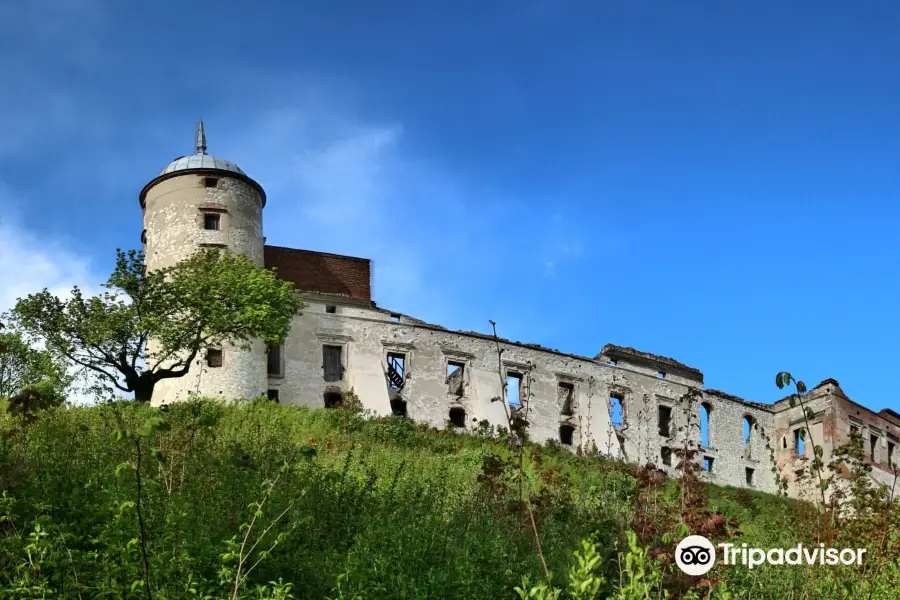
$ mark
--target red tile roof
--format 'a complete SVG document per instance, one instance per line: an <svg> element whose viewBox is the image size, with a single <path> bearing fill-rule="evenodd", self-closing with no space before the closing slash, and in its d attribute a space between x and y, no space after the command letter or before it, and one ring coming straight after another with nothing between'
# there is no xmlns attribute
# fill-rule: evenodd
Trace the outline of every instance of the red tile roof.
<svg viewBox="0 0 900 600"><path fill-rule="evenodd" d="M264 249L264 259L266 268L275 269L279 278L292 282L300 291L339 295L357 300L371 301L371 263L369 259L266 245Z"/></svg>

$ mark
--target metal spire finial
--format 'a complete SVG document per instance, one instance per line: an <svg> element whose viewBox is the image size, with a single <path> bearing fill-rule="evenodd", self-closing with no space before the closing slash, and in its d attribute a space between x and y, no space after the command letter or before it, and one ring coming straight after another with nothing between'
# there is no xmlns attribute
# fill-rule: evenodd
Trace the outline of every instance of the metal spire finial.
<svg viewBox="0 0 900 600"><path fill-rule="evenodd" d="M198 126L196 142L197 148L197 154L201 155L205 155L207 147L206 139L203 122L201 119Z"/></svg>

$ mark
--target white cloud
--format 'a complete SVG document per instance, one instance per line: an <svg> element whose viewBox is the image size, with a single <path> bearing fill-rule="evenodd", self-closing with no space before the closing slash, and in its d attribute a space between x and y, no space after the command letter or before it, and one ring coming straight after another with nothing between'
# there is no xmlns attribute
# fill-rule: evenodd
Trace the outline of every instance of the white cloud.
<svg viewBox="0 0 900 600"><path fill-rule="evenodd" d="M87 294L97 294L100 290L100 280L92 270L90 260L69 248L65 242L50 239L36 232L27 230L10 216L14 210L0 201L0 210L4 215L4 220L0 225L0 314L15 306L17 299L45 289L60 297L69 295L73 286L78 286ZM69 400L77 404L93 402L93 397L76 389L69 394Z"/></svg>
<svg viewBox="0 0 900 600"><path fill-rule="evenodd" d="M13 307L17 299L46 288L56 295L66 295L75 284L89 292L98 288L98 279L91 273L90 260L73 252L60 243L24 229L11 223L1 223L0 228L0 311L5 311Z"/></svg>

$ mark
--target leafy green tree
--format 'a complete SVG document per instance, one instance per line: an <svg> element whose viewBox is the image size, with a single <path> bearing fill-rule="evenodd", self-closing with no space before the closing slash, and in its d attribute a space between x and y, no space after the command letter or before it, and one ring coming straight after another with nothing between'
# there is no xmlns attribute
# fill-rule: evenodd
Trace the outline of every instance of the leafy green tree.
<svg viewBox="0 0 900 600"><path fill-rule="evenodd" d="M2 332L2 324L0 324L0 398L9 398L31 385L43 383L58 394L63 394L71 379L66 374L65 361L57 360L48 352L29 345L18 332Z"/></svg>
<svg viewBox="0 0 900 600"><path fill-rule="evenodd" d="M12 312L16 325L28 335L97 378L108 391L133 392L137 402L149 402L156 383L164 379L181 377L186 374L202 349L211 345L228 344L247 349L256 338L268 343L281 343L289 330L293 317L301 312L304 304L290 282L278 280L273 271L260 268L246 256L205 248L174 266L145 273L143 252L118 250L115 269L104 286L106 291L87 299L76 286L67 300L56 297L46 290L19 300Z"/></svg>

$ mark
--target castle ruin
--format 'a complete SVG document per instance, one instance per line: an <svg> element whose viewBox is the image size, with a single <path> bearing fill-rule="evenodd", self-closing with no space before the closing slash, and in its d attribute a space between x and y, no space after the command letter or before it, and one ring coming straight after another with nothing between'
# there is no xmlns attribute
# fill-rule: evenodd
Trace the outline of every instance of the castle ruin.
<svg viewBox="0 0 900 600"><path fill-rule="evenodd" d="M162 380L156 387L152 402L157 405L186 399L190 392L233 399L266 395L282 403L332 407L352 389L366 408L379 415L397 414L435 426L471 430L482 422L505 427L506 411L498 401L505 378L509 404L527 407L529 439L539 443L552 440L571 448L588 448L635 463L652 462L674 476L675 449L681 446L686 428L700 447L698 455L708 479L714 483L776 492L772 458L789 484L789 494L797 497L796 471L812 454L811 444L799 432L807 426L801 407L784 400L771 404L754 402L704 387L703 372L673 359L607 343L595 357L580 356L532 344L501 340L502 358L498 356L495 338L482 333L454 331L376 306L371 296L371 265L368 259L266 245L262 219L267 196L261 186L231 161L209 155L201 121L194 154L174 160L140 191L146 266L151 270L173 265L202 247L217 247L244 254L300 289L308 306L293 324L284 345L268 349L259 341L249 351L231 347L208 347L200 365L181 378ZM846 443L853 429L861 433L875 480L894 487L900 414L887 409L876 413L849 399L833 379L813 387L808 396L812 439L823 447L826 465L834 448ZM691 387L700 391L696 402L686 407L680 400ZM700 427L686 427L689 419Z"/></svg>

